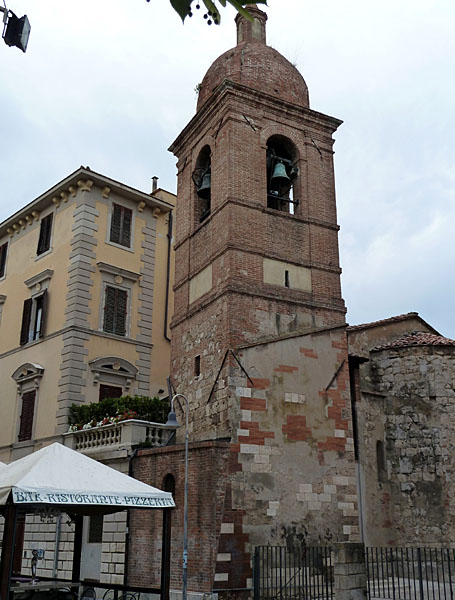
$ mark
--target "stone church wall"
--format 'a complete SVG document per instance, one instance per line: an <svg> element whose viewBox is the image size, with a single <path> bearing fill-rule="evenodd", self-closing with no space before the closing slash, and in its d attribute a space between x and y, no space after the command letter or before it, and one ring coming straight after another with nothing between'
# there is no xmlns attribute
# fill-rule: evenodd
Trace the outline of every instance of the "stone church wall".
<svg viewBox="0 0 455 600"><path fill-rule="evenodd" d="M362 493L365 516L366 544L371 545L414 545L419 544L442 545L455 543L455 485L455 349L451 347L421 346L395 349L391 348L371 352L370 361L361 367L362 391L361 405L358 409L359 421L360 458L362 465Z"/></svg>

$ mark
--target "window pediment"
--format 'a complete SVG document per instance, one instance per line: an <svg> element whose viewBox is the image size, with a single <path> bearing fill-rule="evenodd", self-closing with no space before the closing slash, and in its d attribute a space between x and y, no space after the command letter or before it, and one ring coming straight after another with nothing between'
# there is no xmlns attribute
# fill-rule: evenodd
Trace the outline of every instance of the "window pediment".
<svg viewBox="0 0 455 600"><path fill-rule="evenodd" d="M18 387L18 391L22 391L24 389L35 389L39 387L39 384L44 372L44 367L35 363L24 363L13 372L12 377L15 381Z"/></svg>
<svg viewBox="0 0 455 600"><path fill-rule="evenodd" d="M43 288L45 284L49 285L48 284L53 275L54 271L51 269L47 269L37 274L25 281L25 283L29 289L39 286L39 289Z"/></svg>
<svg viewBox="0 0 455 600"><path fill-rule="evenodd" d="M97 262L98 269L103 273L107 273L116 277L121 277L122 279L126 279L132 281L136 281L140 278L140 274L135 272L130 271L107 263L101 262Z"/></svg>
<svg viewBox="0 0 455 600"><path fill-rule="evenodd" d="M90 369L94 374L94 386L99 382L100 378L104 380L106 375L121 379L126 390L130 387L132 380L136 378L138 370L135 366L126 360L118 357L100 357L89 362Z"/></svg>

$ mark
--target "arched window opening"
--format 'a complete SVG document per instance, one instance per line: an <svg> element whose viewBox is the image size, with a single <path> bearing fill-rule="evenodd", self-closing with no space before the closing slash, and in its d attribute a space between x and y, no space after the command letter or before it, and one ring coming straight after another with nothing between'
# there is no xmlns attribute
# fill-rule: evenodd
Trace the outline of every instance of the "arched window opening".
<svg viewBox="0 0 455 600"><path fill-rule="evenodd" d="M195 216L196 223L204 220L210 215L211 207L211 149L207 144L200 152L196 163L196 167L193 172L192 177L196 190Z"/></svg>
<svg viewBox="0 0 455 600"><path fill-rule="evenodd" d="M172 495L175 499L175 479L173 475L169 473L164 477L163 482L163 489L164 491L172 493Z"/></svg>
<svg viewBox="0 0 455 600"><path fill-rule="evenodd" d="M381 482L385 481L387 479L387 475L386 464L384 443L380 439L376 443L376 455L377 467L378 481Z"/></svg>
<svg viewBox="0 0 455 600"><path fill-rule="evenodd" d="M276 135L268 139L267 146L267 207L289 213L294 214L298 201L294 196L294 185L298 175L298 169L297 165L298 157L296 148L291 141L282 136Z"/></svg>

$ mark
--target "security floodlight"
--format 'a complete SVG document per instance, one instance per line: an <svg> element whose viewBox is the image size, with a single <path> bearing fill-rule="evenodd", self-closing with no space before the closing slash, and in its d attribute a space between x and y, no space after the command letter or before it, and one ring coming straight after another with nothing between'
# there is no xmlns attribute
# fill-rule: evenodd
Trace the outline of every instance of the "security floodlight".
<svg viewBox="0 0 455 600"><path fill-rule="evenodd" d="M12 11L9 11L6 6L4 8L0 6L0 12L4 12L3 19L4 27L2 36L5 42L9 47L14 46L19 48L25 53L27 46L31 29L28 17L25 15L19 19Z"/></svg>

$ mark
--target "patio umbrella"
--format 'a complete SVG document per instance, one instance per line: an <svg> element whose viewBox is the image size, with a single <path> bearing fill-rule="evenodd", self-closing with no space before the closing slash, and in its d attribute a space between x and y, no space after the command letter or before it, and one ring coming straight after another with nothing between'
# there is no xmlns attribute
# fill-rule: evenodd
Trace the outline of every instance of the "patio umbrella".
<svg viewBox="0 0 455 600"><path fill-rule="evenodd" d="M171 493L159 490L58 443L54 443L0 468L0 508L5 514L5 521L0 571L0 600L8 598L11 572L13 545L17 508L32 511L51 506L76 516L75 544L73 566L73 580L78 579L80 570L80 552L82 540L82 515L111 513L130 508L153 509L164 509L164 530L169 530L163 537L163 559L167 572L164 579L162 570L162 589L165 584L168 597L169 546L170 530L169 509L175 506Z"/></svg>

